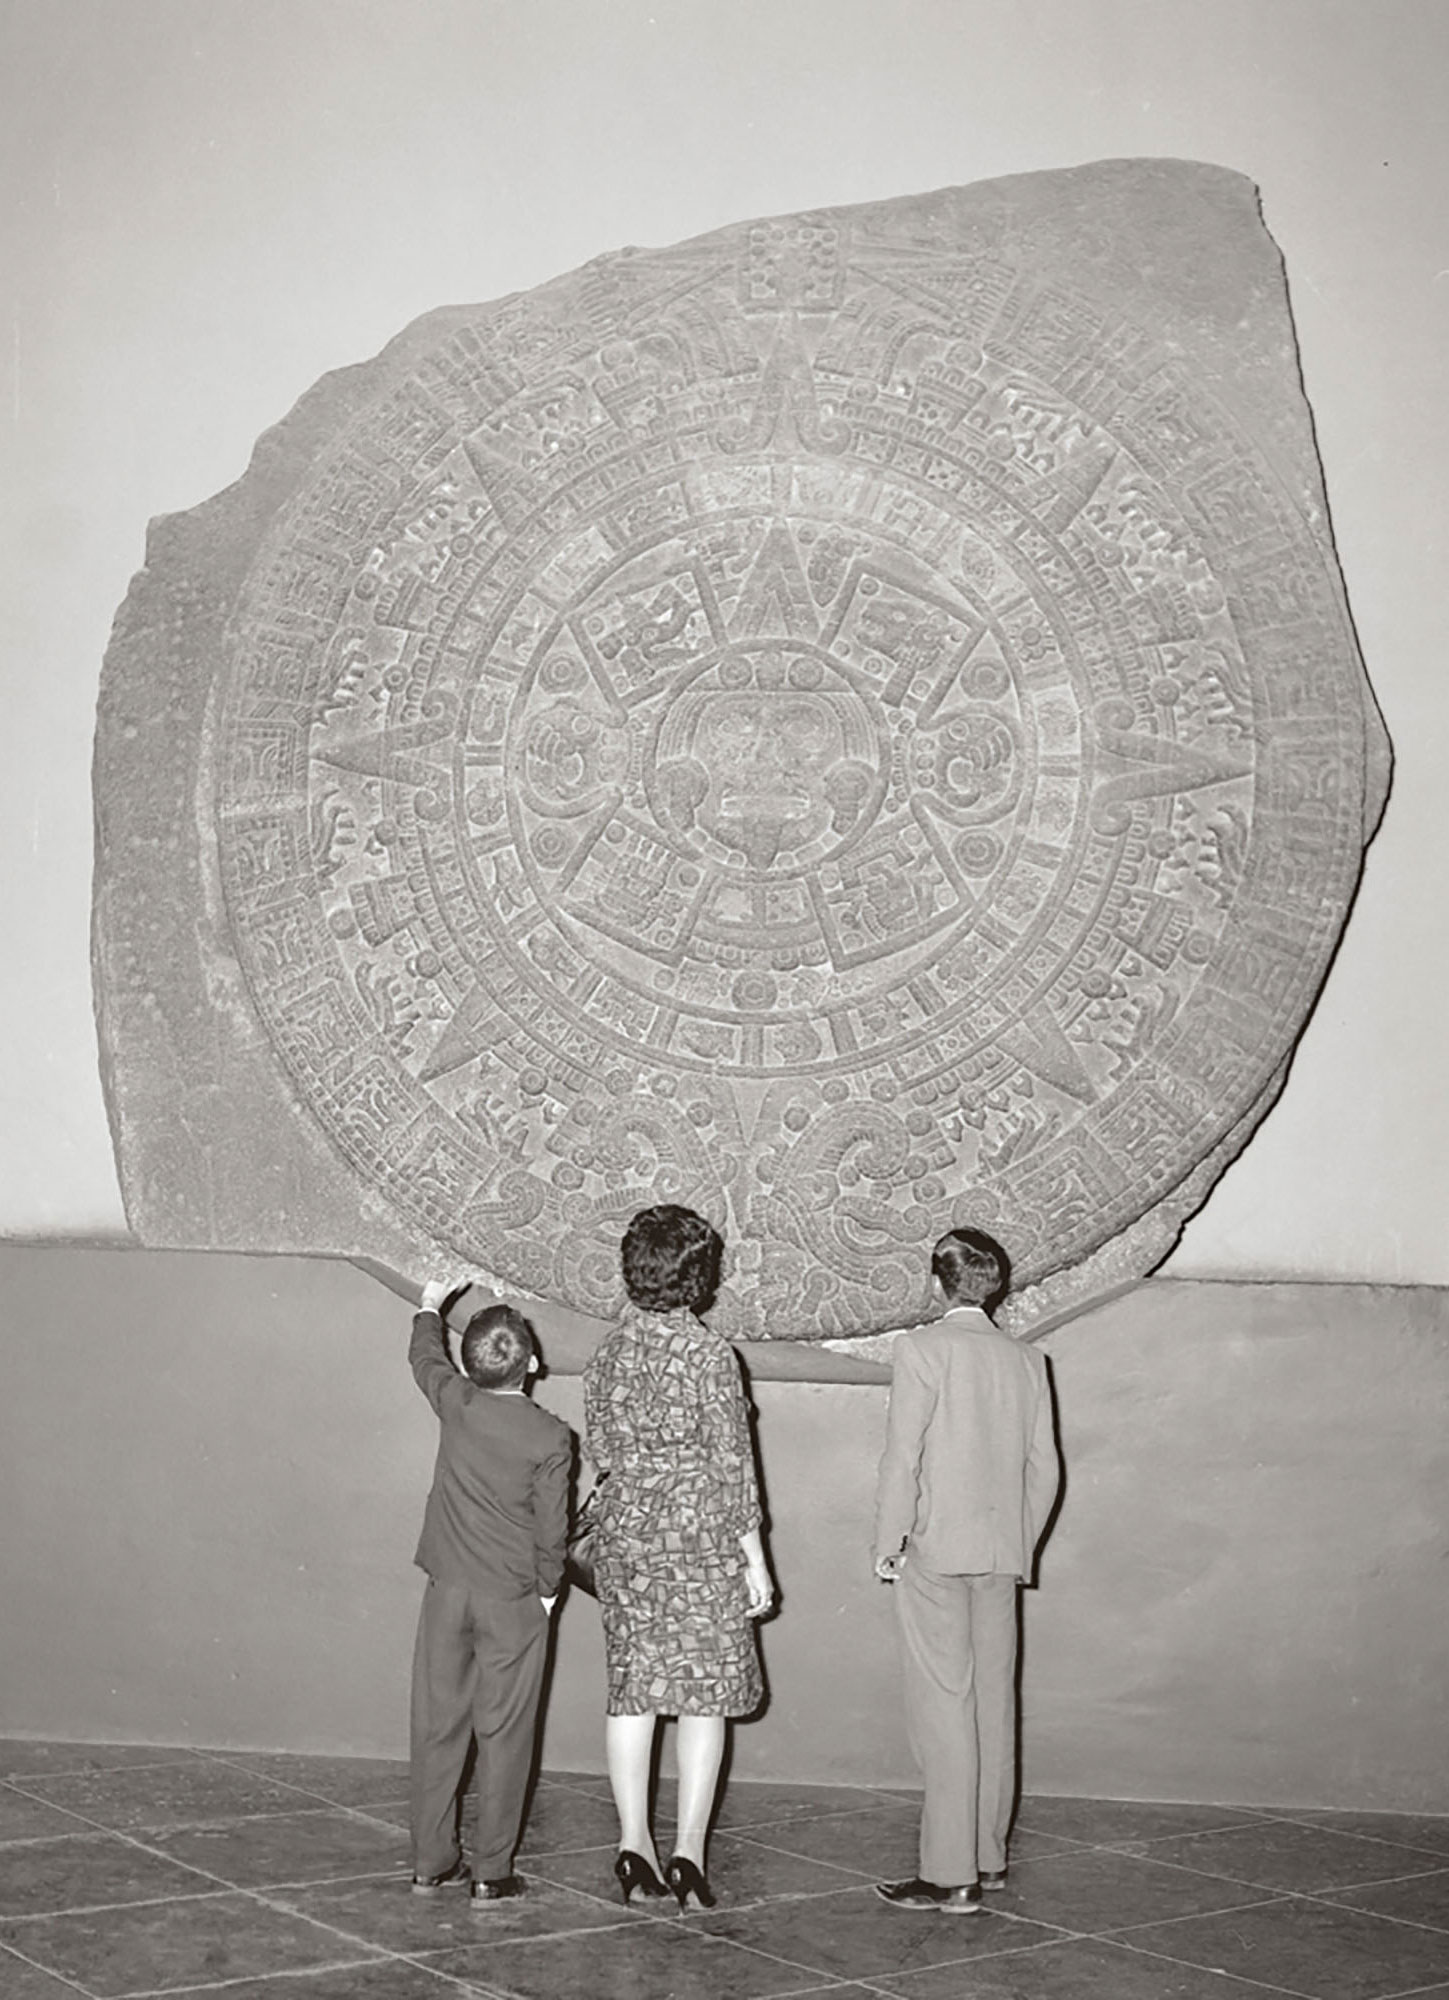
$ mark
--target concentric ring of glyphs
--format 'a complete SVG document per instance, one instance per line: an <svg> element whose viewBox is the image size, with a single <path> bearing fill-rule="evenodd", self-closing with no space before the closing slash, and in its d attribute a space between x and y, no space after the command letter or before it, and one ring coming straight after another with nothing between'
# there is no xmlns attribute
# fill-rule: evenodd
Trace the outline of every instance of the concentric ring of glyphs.
<svg viewBox="0 0 1449 2000"><path fill-rule="evenodd" d="M897 297L870 276L836 273L838 312L748 311L731 267L703 263L692 296L604 327L521 300L449 335L323 457L254 568L236 616L220 725L218 842L230 923L252 996L297 1094L356 1170L428 1235L512 1282L591 1310L612 1303L618 1223L645 1200L693 1199L726 1226L750 1299L744 1330L805 1338L884 1325L919 1296L921 1245L962 1214L1004 1222L1026 1278L1086 1254L1173 1185L1262 1090L1318 981L1338 918L1324 889L1349 880L1358 830L1328 775L1354 725L1347 675L1312 671L1294 634L1339 613L1313 543L1242 436L1136 329L1003 269L972 272L903 339ZM1260 824L1265 765L1245 623L1274 655L1299 756L1265 772L1286 816ZM953 321L965 296L981 322L967 341Z"/></svg>

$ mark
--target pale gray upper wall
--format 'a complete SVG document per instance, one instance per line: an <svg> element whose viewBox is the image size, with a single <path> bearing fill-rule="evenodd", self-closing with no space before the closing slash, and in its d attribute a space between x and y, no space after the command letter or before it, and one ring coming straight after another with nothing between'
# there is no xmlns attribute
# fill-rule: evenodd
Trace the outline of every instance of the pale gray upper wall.
<svg viewBox="0 0 1449 2000"><path fill-rule="evenodd" d="M1345 944L1278 1108L1186 1235L1177 1273L1449 1282L1440 1162L1449 1091L1439 1018L1449 948L1438 775L1449 719L1441 681L1449 243L1442 198L1449 158L1442 107L1449 13L1416 0L1214 0L728 0L531 0L527 8L478 0L144 0L19 0L0 35L8 305L0 415L14 468L3 473L6 603L0 803L0 1104L0 1234L107 1237L124 1229L96 1072L89 983L90 745L96 679L111 615L142 556L146 518L191 506L239 474L255 437L325 370L369 354L422 310L530 286L622 242L665 243L752 214L864 200L1107 156L1166 154L1216 161L1254 177L1286 264L1342 561L1365 658L1399 754L1396 786Z"/></svg>

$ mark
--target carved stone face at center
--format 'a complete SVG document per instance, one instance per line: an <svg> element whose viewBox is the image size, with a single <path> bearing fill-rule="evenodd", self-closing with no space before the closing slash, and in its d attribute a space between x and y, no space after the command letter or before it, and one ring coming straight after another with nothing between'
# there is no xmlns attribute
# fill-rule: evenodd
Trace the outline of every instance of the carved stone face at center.
<svg viewBox="0 0 1449 2000"><path fill-rule="evenodd" d="M818 830L826 812L825 773L840 761L840 729L826 707L808 700L795 701L771 714L769 703L750 696L720 696L708 706L700 725L698 742L708 786L697 819L725 848L743 855L755 869L768 870L779 859L792 860L796 850Z"/></svg>
<svg viewBox="0 0 1449 2000"><path fill-rule="evenodd" d="M656 757L656 787L662 815L704 859L762 874L795 870L834 856L868 817L868 808L879 791L881 745L866 702L815 657L766 647L731 651L706 678L716 684L696 687L675 706Z"/></svg>

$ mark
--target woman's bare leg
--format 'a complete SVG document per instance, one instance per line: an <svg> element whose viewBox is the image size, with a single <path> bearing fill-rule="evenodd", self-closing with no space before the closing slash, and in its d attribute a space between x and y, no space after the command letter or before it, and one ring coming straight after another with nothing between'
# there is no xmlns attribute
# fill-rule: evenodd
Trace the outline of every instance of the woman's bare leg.
<svg viewBox="0 0 1449 2000"><path fill-rule="evenodd" d="M726 1724L723 1717L680 1716L677 1724L678 1824L673 1851L704 1870L706 1845L725 1744Z"/></svg>
<svg viewBox="0 0 1449 2000"><path fill-rule="evenodd" d="M620 1825L620 1848L638 1853L658 1873L658 1860L648 1819L649 1782L657 1717L653 1712L634 1715L608 1715L605 1724L606 1764Z"/></svg>

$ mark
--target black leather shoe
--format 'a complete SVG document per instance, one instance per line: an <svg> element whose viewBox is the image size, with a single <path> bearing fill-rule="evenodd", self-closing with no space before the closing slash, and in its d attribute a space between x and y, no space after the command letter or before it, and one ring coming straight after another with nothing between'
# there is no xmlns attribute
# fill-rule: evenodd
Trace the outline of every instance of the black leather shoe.
<svg viewBox="0 0 1449 2000"><path fill-rule="evenodd" d="M472 1899L476 1902L487 1902L518 1897L525 1892L525 1886L521 1878L514 1873L504 1877L478 1880L473 1884Z"/></svg>
<svg viewBox="0 0 1449 2000"><path fill-rule="evenodd" d="M704 1874L692 1860L676 1854L667 1861L665 1869L665 1881L676 1897L681 1911L689 1908L691 1897L695 1907L711 1908L716 1905L717 1899Z"/></svg>
<svg viewBox="0 0 1449 2000"><path fill-rule="evenodd" d="M899 1907L938 1911L950 1914L974 1913L980 1909L981 1889L977 1883L951 1886L932 1883L918 1877L900 1882L874 1884L875 1891L882 1899Z"/></svg>
<svg viewBox="0 0 1449 2000"><path fill-rule="evenodd" d="M1007 1870L1004 1866L1000 1871L982 1871L979 1877L980 1887L985 1892L999 1892L1007 1887Z"/></svg>
<svg viewBox="0 0 1449 2000"><path fill-rule="evenodd" d="M634 1850L620 1850L614 1865L614 1873L620 1885L624 1904L629 1904L635 1891L648 1898L664 1898L669 1892L649 1863Z"/></svg>
<svg viewBox="0 0 1449 2000"><path fill-rule="evenodd" d="M451 1887L467 1887L471 1879L468 1864L460 1858L444 1873L431 1877L412 1876L412 1893L421 1896L434 1896Z"/></svg>

